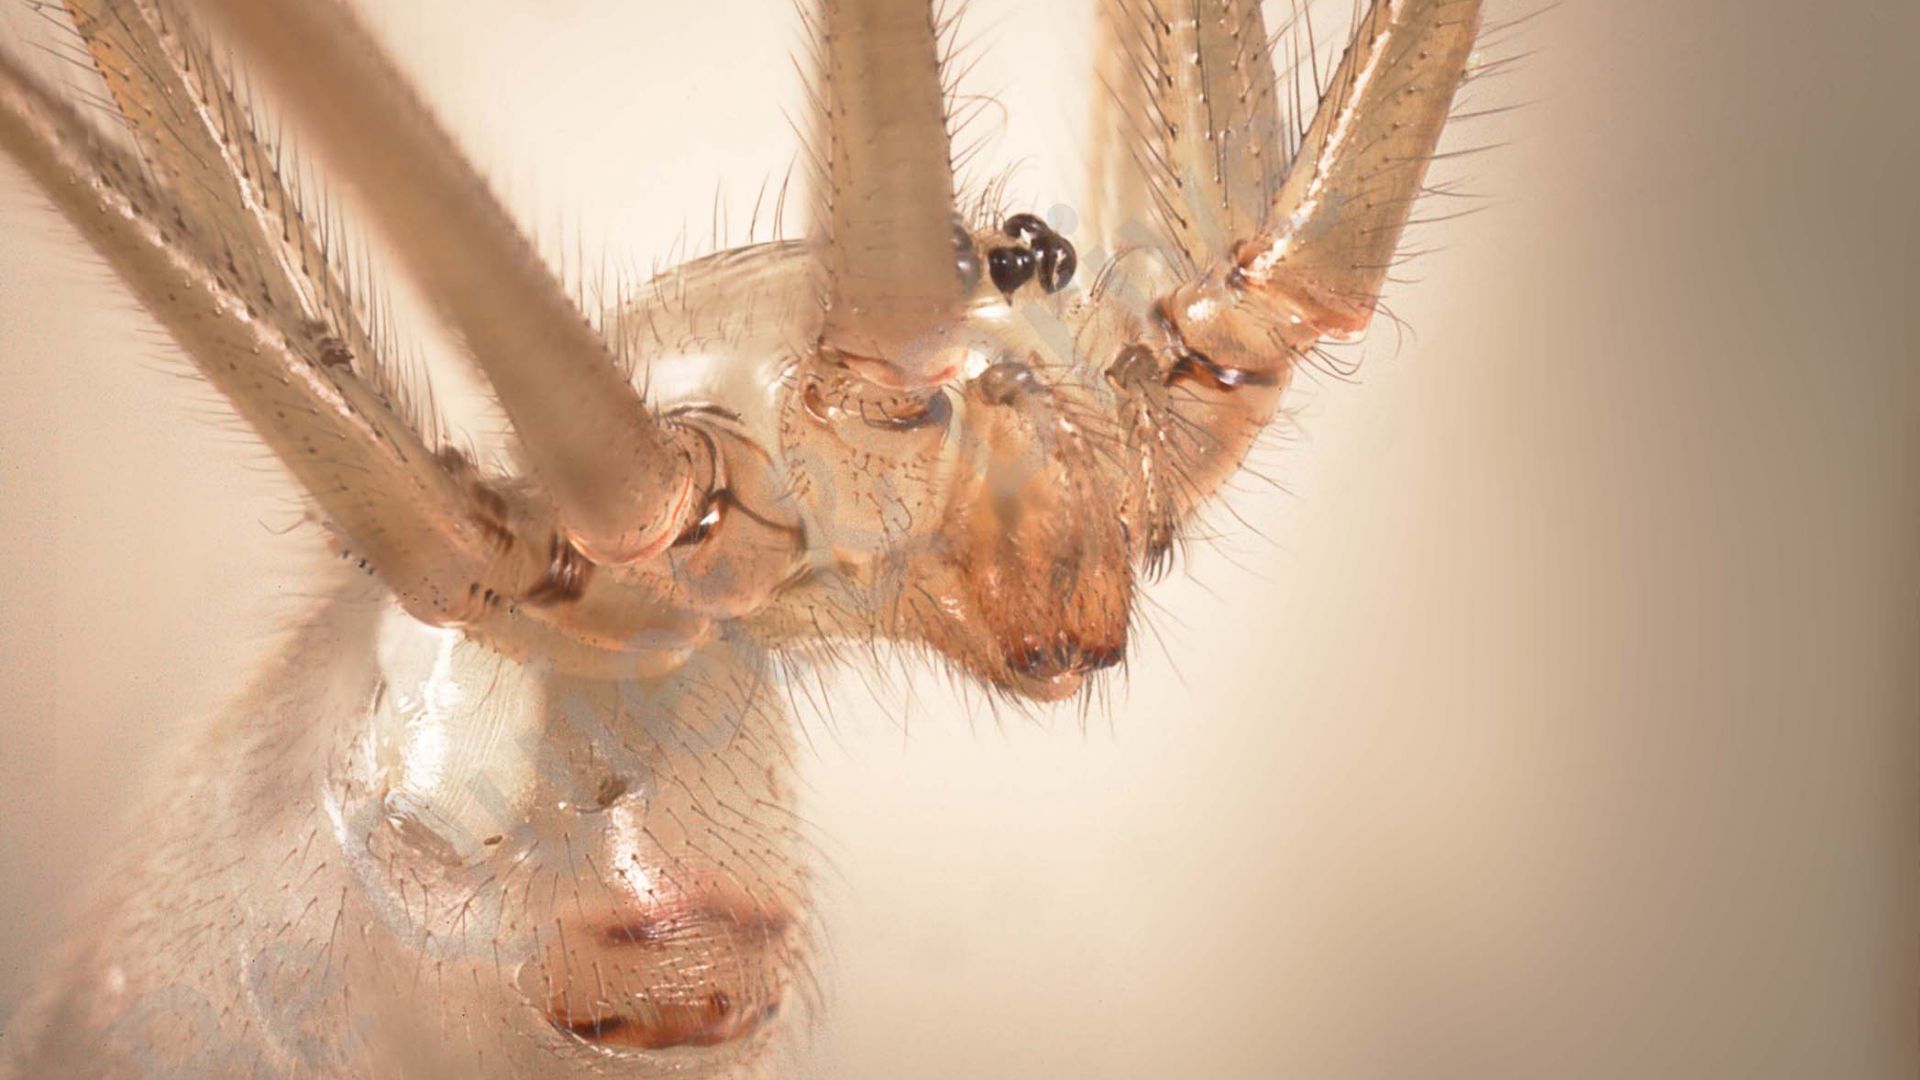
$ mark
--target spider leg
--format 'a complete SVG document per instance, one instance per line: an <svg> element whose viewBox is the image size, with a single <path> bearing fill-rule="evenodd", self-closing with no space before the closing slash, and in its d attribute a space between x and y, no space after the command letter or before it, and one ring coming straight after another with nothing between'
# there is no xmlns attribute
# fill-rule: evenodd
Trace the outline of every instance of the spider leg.
<svg viewBox="0 0 1920 1080"><path fill-rule="evenodd" d="M1096 6L1093 95L1088 123L1091 134L1083 202L1086 211L1085 234L1093 239L1092 248L1109 255L1153 247L1165 234L1154 226L1150 170L1142 157L1155 149L1143 141L1154 129L1143 121L1150 104L1151 71L1137 55L1148 27L1119 0L1102 0Z"/></svg>
<svg viewBox="0 0 1920 1080"><path fill-rule="evenodd" d="M349 340L365 340L349 312L333 306L304 307L287 262L273 270L268 232L297 248L292 218L270 228L265 206L289 207L287 193L259 171L246 178L205 167L191 204L133 156L100 138L75 112L0 50L0 148L25 168L314 498L351 553L380 575L410 612L428 622L457 625L509 655L543 655L570 668L595 668L639 642L674 652L701 638L707 627L603 576L570 575L564 604L546 603L556 561L550 546L538 542L538 523L508 519L504 503L401 420L384 394L355 374L355 358L329 328L338 326ZM137 142L151 145L162 170L186 177L206 164L184 161L197 139L183 101L202 104L229 91L208 87L183 98L167 53L146 51L159 42L156 27L127 5L112 35L82 18L111 61L110 41L143 76L120 74L124 101L147 103L127 114ZM227 135L228 150L253 137L234 128ZM308 299L322 291L309 277Z"/></svg>
<svg viewBox="0 0 1920 1080"><path fill-rule="evenodd" d="M357 381L341 377L321 360L318 336L290 332L281 319L253 317L261 307L203 250L212 243L189 213L131 157L95 137L75 114L0 53L0 140L105 257L316 498L342 529L365 544L368 560L422 611L445 621L465 609L463 578L486 560L485 542L460 508L463 499L448 476L432 464L433 453Z"/></svg>
<svg viewBox="0 0 1920 1080"><path fill-rule="evenodd" d="M711 456L701 436L656 421L595 330L587 323L481 179L347 7L336 0L198 0L198 6L218 18L254 69L273 82L333 170L354 192L443 321L455 331L496 392L575 545L599 563L634 563L658 555L698 517Z"/></svg>
<svg viewBox="0 0 1920 1080"><path fill-rule="evenodd" d="M1268 297L1268 306L1296 309L1302 321L1326 338L1341 339L1357 336L1370 322L1380 291L1462 81L1480 25L1481 0L1380 0L1363 16L1302 140L1300 152L1275 198L1267 229L1232 253L1252 293Z"/></svg>
<svg viewBox="0 0 1920 1080"><path fill-rule="evenodd" d="M351 311L350 292L282 176L276 154L255 133L249 111L216 70L212 49L172 0L67 0L66 7L146 165L156 170L184 213L218 250L211 253L231 264L237 280L260 293L259 307L289 334L313 321L325 321L335 362L351 364L390 403L403 396L399 381L380 364L381 353L364 329L364 320Z"/></svg>
<svg viewBox="0 0 1920 1080"><path fill-rule="evenodd" d="M1288 144L1271 72L1271 50L1256 0L1107 0L1102 12L1109 33L1127 44L1129 82L1113 88L1106 124L1131 131L1136 175L1115 184L1104 172L1095 178L1107 201L1152 223L1157 246L1186 279L1148 304L1157 361L1116 364L1115 375L1128 389L1137 446L1178 489L1154 494L1154 517L1182 517L1225 482L1276 411L1293 365L1323 341L1353 340L1368 324L1469 60L1480 22L1481 0L1374 0L1363 13L1296 146Z"/></svg>
<svg viewBox="0 0 1920 1080"><path fill-rule="evenodd" d="M1288 160L1275 84L1272 52L1259 0L1100 0L1094 155L1091 162L1090 223L1108 252L1122 252L1159 242L1165 255L1188 275L1239 240L1262 230Z"/></svg>
<svg viewBox="0 0 1920 1080"><path fill-rule="evenodd" d="M817 51L815 161L815 239L827 302L823 345L846 358L864 362L908 386L940 382L944 372L928 369L938 353L929 340L958 311L972 283L964 281L957 246L966 242L957 220L947 114L938 53L938 29L927 0L823 0L812 16Z"/></svg>

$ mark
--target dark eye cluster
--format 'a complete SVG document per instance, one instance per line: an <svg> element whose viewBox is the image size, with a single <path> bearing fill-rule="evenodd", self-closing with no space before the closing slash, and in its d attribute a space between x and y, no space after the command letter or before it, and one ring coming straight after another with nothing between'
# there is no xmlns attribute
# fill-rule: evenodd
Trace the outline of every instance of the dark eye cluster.
<svg viewBox="0 0 1920 1080"><path fill-rule="evenodd" d="M992 249L988 254L988 269L994 285L1004 294L1010 295L1031 279L1037 277L1042 288L1048 293L1054 293L1069 284L1077 267L1077 255L1072 244L1033 214L1021 213L1010 217L1002 224L1002 232L1018 243Z"/></svg>

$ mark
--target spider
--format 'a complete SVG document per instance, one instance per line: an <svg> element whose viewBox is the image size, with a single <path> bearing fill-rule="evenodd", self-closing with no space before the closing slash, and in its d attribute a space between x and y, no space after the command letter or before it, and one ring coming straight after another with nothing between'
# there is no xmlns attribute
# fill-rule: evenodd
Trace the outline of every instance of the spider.
<svg viewBox="0 0 1920 1080"><path fill-rule="evenodd" d="M232 771L162 795L155 834L135 853L41 1003L21 1065L33 1075L305 1075L732 1074L763 1066L810 996L802 832L789 807L790 718L776 688L784 666L829 661L869 641L926 651L999 694L1040 702L1070 698L1127 653L1137 583L1166 568L1184 526L1236 469L1316 346L1366 329L1480 25L1474 0L1381 0L1366 11L1316 104L1286 97L1258 3L1103 3L1101 151L1084 229L1027 211L962 213L948 131L955 100L941 63L952 25L912 0L828 0L815 8L810 236L724 252L668 270L597 326L587 321L345 6L287 0L69 0L73 26L132 137L115 141L0 51L0 144L40 184L306 490L344 568L334 589L206 742ZM207 35L216 30L260 73L498 396L525 460L497 474L456 449L396 371L373 310Z"/></svg>

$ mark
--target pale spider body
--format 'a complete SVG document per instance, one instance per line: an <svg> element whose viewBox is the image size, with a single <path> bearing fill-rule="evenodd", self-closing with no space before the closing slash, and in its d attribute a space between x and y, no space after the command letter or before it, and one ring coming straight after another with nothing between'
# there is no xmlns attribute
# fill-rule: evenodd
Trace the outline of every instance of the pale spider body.
<svg viewBox="0 0 1920 1080"><path fill-rule="evenodd" d="M33 176L305 488L343 558L342 580L233 710L208 728L19 1031L22 1075L726 1075L767 1066L810 994L805 859L788 789L791 736L777 669L871 641L917 648L1016 698L1060 700L1125 656L1137 580L1164 565L1182 526L1232 473L1278 409L1290 372L1324 340L1353 338L1369 321L1480 28L1477 0L1380 0L1364 12L1316 107L1280 77L1258 2L1114 0L1101 6L1101 143L1081 246L1035 214L959 215L940 58L946 28L920 0L822 0L810 21L817 45L811 236L722 253L667 272L594 327L577 310L344 6L291 0L68 0L74 26L132 135L132 151L107 138L0 50L0 144ZM527 461L521 475L493 476L431 441L403 403L381 347L197 23L203 16L257 67L497 393Z"/></svg>

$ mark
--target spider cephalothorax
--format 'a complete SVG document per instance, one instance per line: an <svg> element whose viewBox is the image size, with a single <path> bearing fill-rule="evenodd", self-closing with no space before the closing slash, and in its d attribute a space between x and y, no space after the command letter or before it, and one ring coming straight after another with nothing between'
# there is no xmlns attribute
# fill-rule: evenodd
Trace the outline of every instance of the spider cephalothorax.
<svg viewBox="0 0 1920 1080"><path fill-rule="evenodd" d="M925 5L897 0L831 0L820 7L814 239L715 259L682 273L716 300L772 309L754 329L772 354L728 356L734 366L786 365L774 389L741 391L717 379L661 417L621 374L604 339L580 320L448 142L341 7L209 2L261 61L489 378L524 445L533 483L490 485L444 467L361 378L378 360L354 316L286 267L306 265L305 231L271 225L297 209L271 190L228 207L197 189L199 165L161 158L154 174L93 142L21 76L10 82L23 160L104 177L91 199L137 224L98 237L144 263L134 279L178 336L215 351L236 347L313 374L272 397L241 367L210 372L316 492L340 538L421 617L566 670L652 669L712 638L716 619L753 619L821 571L867 577L884 567L913 585L874 593L881 610L840 629L917 638L1001 685L1057 697L1064 677L1112 662L1123 648L1131 566L1160 559L1175 527L1229 475L1275 410L1289 368L1324 336L1349 336L1365 325L1472 43L1478 5L1470 0L1380 3L1366 16L1310 127L1283 123L1258 6L1230 2L1181 16L1114 12L1112 137L1133 147L1134 172L1105 178L1095 206L1102 251L1136 252L1153 267L1075 288L1078 254L1069 239L1031 213L959 230L936 26ZM248 214L266 214L271 228L245 266L224 254L253 229ZM109 81L136 105L156 94L121 64ZM308 434L279 423L297 407L321 426ZM634 351L652 366L674 350L657 339ZM206 321L207 307L234 308L239 320ZM176 311L186 287L207 299ZM139 227L157 215L186 228Z"/></svg>
<svg viewBox="0 0 1920 1080"><path fill-rule="evenodd" d="M1114 497L1131 484L1115 392L1075 350L1076 326L1092 309L1084 296L1058 297L1073 279L1077 256L1072 244L1032 215L1020 214L976 235L962 234L954 272L962 291L951 315L883 361L822 351L797 363L783 408L782 443L796 500L831 550L832 564L865 583L875 629L892 638L926 645L1002 689L1046 699L1072 694L1087 674L1118 662L1124 653L1134 565L1141 551ZM979 273L978 251L987 251L988 274Z"/></svg>
<svg viewBox="0 0 1920 1080"><path fill-rule="evenodd" d="M125 987L190 990L223 1003L216 1034L171 1033L175 1051L218 1045L249 1066L338 1076L391 1075L395 1061L434 1075L601 1073L617 1060L651 1075L744 1066L798 979L805 875L783 767L790 738L768 675L779 653L830 654L843 642L891 641L926 650L997 689L1037 700L1064 698L1125 656L1138 579L1163 567L1181 528L1241 464L1303 356L1366 327L1476 38L1479 0L1374 0L1327 84L1283 98L1258 0L1102 0L1093 184L1081 226L1019 212L967 224L958 212L938 23L926 0L818 0L810 236L722 253L665 272L598 324L588 322L347 7L335 0L66 0L76 34L124 119L132 144L101 137L86 118L0 49L0 139L307 491L339 552L377 578L387 609L345 589L299 639L306 643L219 744L242 762L155 841L141 890L104 909L102 943L78 966L45 1059L117 1076L139 1068L89 1045L87 1033L121 1024ZM257 70L498 396L526 463L516 476L487 475L410 414L362 306L197 20L204 15ZM406 978L429 967L440 980L441 1017L463 1017L459 1038L406 1011ZM183 940L209 961L174 985ZM296 1005L303 972L324 1007ZM715 1047L721 1058L643 1056Z"/></svg>

